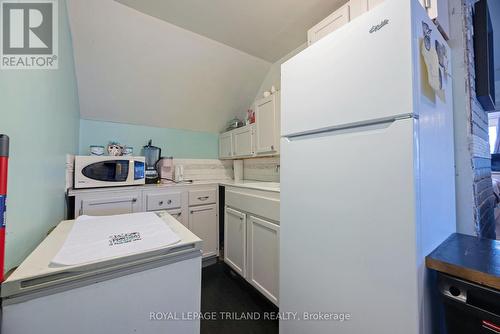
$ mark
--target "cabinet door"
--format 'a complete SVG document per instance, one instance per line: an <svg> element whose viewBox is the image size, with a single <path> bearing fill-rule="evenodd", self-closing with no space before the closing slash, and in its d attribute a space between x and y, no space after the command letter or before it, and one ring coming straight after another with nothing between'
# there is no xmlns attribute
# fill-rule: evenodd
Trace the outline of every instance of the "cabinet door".
<svg viewBox="0 0 500 334"><path fill-rule="evenodd" d="M342 26L348 23L350 19L349 12L349 4L347 4L342 7L336 11L320 22L308 31L308 46L316 42L330 33L336 30Z"/></svg>
<svg viewBox="0 0 500 334"><path fill-rule="evenodd" d="M248 157L254 155L254 147L253 143L254 139L254 125L249 125L244 127L234 130L233 134L234 144L234 157Z"/></svg>
<svg viewBox="0 0 500 334"><path fill-rule="evenodd" d="M270 222L256 217L250 216L248 220L247 236L248 250L247 280L257 289L275 304L278 305L279 279L279 226Z"/></svg>
<svg viewBox="0 0 500 334"><path fill-rule="evenodd" d="M187 219L185 218L183 214L182 209L176 209L172 210L167 210L168 213L178 221L186 227L189 228Z"/></svg>
<svg viewBox="0 0 500 334"><path fill-rule="evenodd" d="M225 212L224 243L224 261L241 276L245 277L246 253L246 215L243 213L233 209L226 207Z"/></svg>
<svg viewBox="0 0 500 334"><path fill-rule="evenodd" d="M256 119L256 150L257 154L274 154L278 152L279 138L279 109L278 111L279 103L279 94L274 94L262 99L257 102L255 111Z"/></svg>
<svg viewBox="0 0 500 334"><path fill-rule="evenodd" d="M383 2L385 0L368 0L368 10L372 10L375 7Z"/></svg>
<svg viewBox="0 0 500 334"><path fill-rule="evenodd" d="M194 207L190 207L189 212L189 229L196 235L203 240L202 249L204 257L212 256L216 256L218 252L218 238L217 227L218 223L217 216L217 206L215 205L210 205Z"/></svg>
<svg viewBox="0 0 500 334"><path fill-rule="evenodd" d="M80 207L78 211L78 215L89 215L96 216L111 215L132 213L141 211L140 195L137 191L132 193L126 193L108 194L101 196L91 196L82 198L80 202Z"/></svg>
<svg viewBox="0 0 500 334"><path fill-rule="evenodd" d="M350 20L352 20L357 17L365 13L369 10L369 1L371 0L350 0L349 3L349 16Z"/></svg>
<svg viewBox="0 0 500 334"><path fill-rule="evenodd" d="M221 134L219 138L219 157L222 159L227 159L232 157L234 152L233 145L233 133L231 132L227 132L222 134Z"/></svg>

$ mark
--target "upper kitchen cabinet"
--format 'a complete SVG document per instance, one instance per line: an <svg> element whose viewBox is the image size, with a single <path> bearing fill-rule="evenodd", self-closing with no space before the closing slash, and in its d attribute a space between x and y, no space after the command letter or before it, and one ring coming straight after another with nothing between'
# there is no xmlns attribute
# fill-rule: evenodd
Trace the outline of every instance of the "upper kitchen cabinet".
<svg viewBox="0 0 500 334"><path fill-rule="evenodd" d="M369 10L369 1L367 0L351 0L349 3L349 21L365 13Z"/></svg>
<svg viewBox="0 0 500 334"><path fill-rule="evenodd" d="M341 27L357 17L371 10L384 1L385 0L349 0L346 4L317 24L308 31L308 45L311 45L327 35Z"/></svg>
<svg viewBox="0 0 500 334"><path fill-rule="evenodd" d="M219 136L219 157L222 159L229 159L233 157L234 150L233 149L233 133L234 132L230 131L229 132L223 133Z"/></svg>
<svg viewBox="0 0 500 334"><path fill-rule="evenodd" d="M309 30L307 34L308 41L308 45L313 44L327 35L348 23L352 20L369 11L385 1L383 0L350 0L344 5ZM448 39L450 26L449 23L448 0L419 0L422 5L426 9L429 16L434 22L445 39Z"/></svg>
<svg viewBox="0 0 500 334"><path fill-rule="evenodd" d="M255 126L256 125L252 124L233 130L234 154L235 157L252 157L255 152L255 135L254 137Z"/></svg>
<svg viewBox="0 0 500 334"><path fill-rule="evenodd" d="M363 14L377 6L379 4L383 2L385 0L350 0L348 4L349 4L349 19L351 20Z"/></svg>
<svg viewBox="0 0 500 334"><path fill-rule="evenodd" d="M251 157L255 155L255 125L251 124L222 134L219 137L219 159L235 159L240 158Z"/></svg>
<svg viewBox="0 0 500 334"><path fill-rule="evenodd" d="M336 30L350 21L350 13L349 2L330 15L310 29L307 34L308 40L308 46L316 42L330 33Z"/></svg>
<svg viewBox="0 0 500 334"><path fill-rule="evenodd" d="M279 153L280 120L280 96L279 92L259 100L255 104L256 132L256 155L274 155Z"/></svg>
<svg viewBox="0 0 500 334"><path fill-rule="evenodd" d="M254 106L255 112L255 123L226 132L220 135L219 140L219 159L231 159L246 158L260 156L271 156L279 154L280 124L280 95L279 92L256 101Z"/></svg>

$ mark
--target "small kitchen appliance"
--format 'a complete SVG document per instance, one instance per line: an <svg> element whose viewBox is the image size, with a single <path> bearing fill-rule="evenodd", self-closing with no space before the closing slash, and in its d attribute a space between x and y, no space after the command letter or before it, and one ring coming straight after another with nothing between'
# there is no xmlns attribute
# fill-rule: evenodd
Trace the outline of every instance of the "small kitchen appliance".
<svg viewBox="0 0 500 334"><path fill-rule="evenodd" d="M173 181L174 175L173 157L163 157L159 160L158 164L158 168L159 178L162 180L169 181Z"/></svg>
<svg viewBox="0 0 500 334"><path fill-rule="evenodd" d="M145 173L146 184L153 184L159 182L159 174L157 170L157 164L160 159L161 153L160 147L152 146L152 140L150 139L147 145L143 147L144 151L145 161L146 164Z"/></svg>
<svg viewBox="0 0 500 334"><path fill-rule="evenodd" d="M140 185L145 183L145 157L125 157L103 156L75 156L74 169L75 167L74 180L74 189L85 188L91 188L106 187Z"/></svg>

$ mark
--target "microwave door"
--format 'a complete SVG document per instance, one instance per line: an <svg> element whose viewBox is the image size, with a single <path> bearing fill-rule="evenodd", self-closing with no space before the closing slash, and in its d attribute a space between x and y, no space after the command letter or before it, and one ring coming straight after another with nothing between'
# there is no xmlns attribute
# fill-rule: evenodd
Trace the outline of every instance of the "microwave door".
<svg viewBox="0 0 500 334"><path fill-rule="evenodd" d="M87 166L83 168L82 173L84 176L92 180L104 182L126 182L129 177L129 164L130 164L128 160L113 160L109 161L103 161L94 163Z"/></svg>

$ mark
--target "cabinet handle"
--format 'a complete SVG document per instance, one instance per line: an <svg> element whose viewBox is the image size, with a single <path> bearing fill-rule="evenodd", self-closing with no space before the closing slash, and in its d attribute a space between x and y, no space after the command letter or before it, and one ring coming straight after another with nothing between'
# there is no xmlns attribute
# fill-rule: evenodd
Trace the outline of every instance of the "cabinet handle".
<svg viewBox="0 0 500 334"><path fill-rule="evenodd" d="M205 209L193 210L189 211L191 212L191 214L199 212L207 211L211 211L213 209L211 208L207 208Z"/></svg>
<svg viewBox="0 0 500 334"><path fill-rule="evenodd" d="M114 201L104 202L94 203L88 204L91 206L99 205L112 204L117 204L122 203L133 202L133 203L137 202L137 198L132 198L134 199L126 200L122 200Z"/></svg>
<svg viewBox="0 0 500 334"><path fill-rule="evenodd" d="M183 214L180 212L176 214L174 214L175 217L179 217Z"/></svg>
<svg viewBox="0 0 500 334"><path fill-rule="evenodd" d="M164 203L164 201L159 201L158 203L161 207ZM167 204L170 205L172 202L172 200L167 200Z"/></svg>
<svg viewBox="0 0 500 334"><path fill-rule="evenodd" d="M209 196L204 196L202 197L198 197L198 200L203 201L205 201L209 199Z"/></svg>

